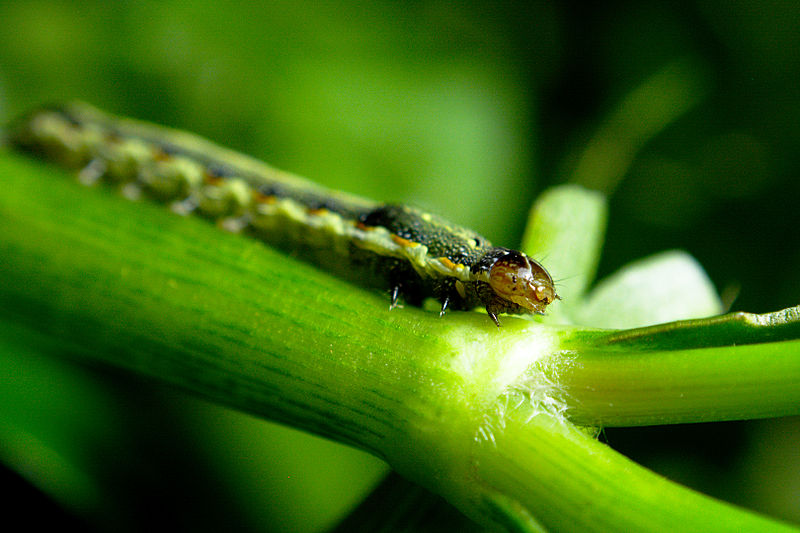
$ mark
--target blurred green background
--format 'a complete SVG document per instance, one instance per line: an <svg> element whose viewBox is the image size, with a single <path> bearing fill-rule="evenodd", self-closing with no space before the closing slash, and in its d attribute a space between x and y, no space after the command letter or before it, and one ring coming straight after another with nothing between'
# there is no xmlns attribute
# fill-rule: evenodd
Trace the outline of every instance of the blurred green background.
<svg viewBox="0 0 800 533"><path fill-rule="evenodd" d="M548 185L575 180L610 194L610 222L600 275L607 275L627 262L669 248L684 248L700 260L731 309L764 312L796 305L800 299L800 52L800 4L785 2L612 2L594 8L577 2L486 4L482 2L277 2L264 4L228 2L0 2L0 117L4 121L41 103L77 98L111 111L194 131L316 181L373 198L413 203L475 228L500 245L517 245L531 200ZM51 516L101 529L136 530L148 527L201 530L320 531L331 525L367 493L387 469L380 462L355 451L269 424L104 369L76 367L38 355L35 339L4 325L0 337L0 458L8 466L2 479L22 501L33 501L42 510L32 520ZM736 503L800 523L800 423L788 420L606 431L609 444L670 477ZM19 507L7 499L7 514Z"/></svg>

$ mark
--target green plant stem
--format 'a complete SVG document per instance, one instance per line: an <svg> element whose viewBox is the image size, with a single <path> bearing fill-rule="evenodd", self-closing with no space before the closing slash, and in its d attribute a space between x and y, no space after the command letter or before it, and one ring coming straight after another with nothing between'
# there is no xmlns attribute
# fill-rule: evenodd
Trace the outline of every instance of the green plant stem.
<svg viewBox="0 0 800 533"><path fill-rule="evenodd" d="M564 424L545 415L530 418L524 411L509 412L504 431L496 436L496 445L485 445L476 455L480 479L499 494L513 494L520 498L517 503L535 516L548 518L547 527L554 531L779 531L781 526L674 484L616 453L570 424ZM569 501L553 496L560 493L570 494Z"/></svg>
<svg viewBox="0 0 800 533"><path fill-rule="evenodd" d="M575 330L566 333L561 347L573 346L581 355L572 365L567 361L553 366L559 373L557 378L569 395L567 416L577 424L607 426L629 426L762 418L796 413L800 404L800 324L800 306L768 314L735 313L703 319L682 321L622 331L601 331Z"/></svg>
<svg viewBox="0 0 800 533"><path fill-rule="evenodd" d="M632 524L651 524L654 531L688 513L690 523L710 524L708 531L722 531L732 524L777 531L781 525L720 504L668 483L625 460L561 419L542 411L539 401L562 389L558 381L541 386L542 376L559 378L562 362L581 367L580 338L589 347L601 338L597 332L554 327L506 316L499 331L483 313L450 313L443 319L418 308L388 311L388 296L359 289L240 235L225 234L201 219L179 217L156 205L126 201L107 188L85 189L62 173L15 156L0 157L0 221L0 318L48 338L49 353L124 367L231 406L363 448L388 461L399 472L442 495L476 521L524 530L575 523L597 530L626 530ZM675 496L656 506L663 491ZM586 504L602 488L597 505ZM597 482L606 478L626 480L615 483ZM611 507L629 508L624 515Z"/></svg>
<svg viewBox="0 0 800 533"><path fill-rule="evenodd" d="M779 416L795 411L800 403L800 340L773 343L709 348L637 352L583 348L578 366L564 366L559 378L570 396L567 416L577 424L608 426L628 426L747 419Z"/></svg>

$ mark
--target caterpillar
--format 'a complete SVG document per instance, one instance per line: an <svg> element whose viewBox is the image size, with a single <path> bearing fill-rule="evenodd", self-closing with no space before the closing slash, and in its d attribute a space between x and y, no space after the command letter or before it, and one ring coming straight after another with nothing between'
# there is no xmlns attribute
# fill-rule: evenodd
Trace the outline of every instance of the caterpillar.
<svg viewBox="0 0 800 533"><path fill-rule="evenodd" d="M194 213L215 221L228 230L247 233L267 243L297 255L351 281L391 291L391 309L402 300L418 307L429 296L441 302L440 316L448 309L467 310L483 306L491 320L500 328L499 314L542 313L558 297L551 276L541 264L519 251L495 246L479 234L413 207L397 204L379 204L359 197L327 189L191 134L128 118L117 117L80 102L39 108L11 124L7 136L12 147L43 157L78 173L79 179L88 184L100 181L119 185L126 197L144 196L170 205L174 211L184 214Z"/></svg>

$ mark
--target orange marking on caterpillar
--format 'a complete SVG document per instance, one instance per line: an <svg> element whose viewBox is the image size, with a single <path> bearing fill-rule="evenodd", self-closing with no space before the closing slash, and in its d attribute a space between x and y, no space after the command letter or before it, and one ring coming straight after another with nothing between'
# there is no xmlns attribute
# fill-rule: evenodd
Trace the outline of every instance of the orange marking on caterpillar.
<svg viewBox="0 0 800 533"><path fill-rule="evenodd" d="M277 199L274 195L267 195L260 192L255 189L252 194L254 201L258 203L267 204L272 204L276 203Z"/></svg>
<svg viewBox="0 0 800 533"><path fill-rule="evenodd" d="M391 234L391 238L394 242L400 246L404 247L409 248L415 247L420 245L420 243L409 240L401 237L395 234Z"/></svg>
<svg viewBox="0 0 800 533"><path fill-rule="evenodd" d="M458 270L465 267L466 265L458 264L446 257L439 257L438 260L447 268L454 271Z"/></svg>
<svg viewBox="0 0 800 533"><path fill-rule="evenodd" d="M224 183L226 179L221 176L205 171L203 178L203 182L208 185L218 186Z"/></svg>
<svg viewBox="0 0 800 533"><path fill-rule="evenodd" d="M172 159L172 155L165 151L159 147L155 147L152 151L153 155L153 160L161 162L168 161Z"/></svg>

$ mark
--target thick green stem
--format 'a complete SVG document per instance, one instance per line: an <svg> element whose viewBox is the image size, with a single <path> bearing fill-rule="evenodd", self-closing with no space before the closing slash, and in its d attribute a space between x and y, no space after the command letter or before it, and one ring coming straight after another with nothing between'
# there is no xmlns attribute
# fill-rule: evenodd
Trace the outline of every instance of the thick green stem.
<svg viewBox="0 0 800 533"><path fill-rule="evenodd" d="M581 351L580 369L571 369L562 373L563 383L571 397L568 415L575 423L609 426L653 425L691 421L695 422L772 417L795 411L800 403L800 341L787 341L787 343L655 352L630 356L626 353Z"/></svg>
<svg viewBox="0 0 800 533"><path fill-rule="evenodd" d="M800 341L796 340L800 331L800 308L792 308L765 315L738 313L704 319L678 322L617 332L575 330L573 339L567 332L562 347L573 345L580 357L553 366L559 371L557 378L569 397L567 416L577 424L608 426L630 426L763 418L797 413L800 408Z"/></svg>
<svg viewBox="0 0 800 533"><path fill-rule="evenodd" d="M434 312L409 307L389 312L387 294L370 293L296 261L246 237L226 234L204 220L179 217L154 204L128 202L105 188L88 190L61 174L10 155L0 159L0 220L0 317L50 339L46 349L54 354L97 360L145 374L228 405L358 446L386 459L398 471L441 494L477 521L521 529L579 524L609 531L651 522L655 530L687 512L695 524L715 523L719 531L733 524L765 528L778 526L673 486L616 455L556 415L569 407L569 393L579 387L581 365L580 338L589 349L602 339L597 332L547 326L533 321L506 317L500 330L482 313L451 313L441 320ZM599 373L590 350L585 368ZM669 495L659 507L661 492Z"/></svg>
<svg viewBox="0 0 800 533"><path fill-rule="evenodd" d="M698 531L709 532L732 531L779 531L783 529L780 525L681 487L645 469L611 450L580 430L544 414L532 418L523 410L508 413L504 431L495 435L495 444L485 444L476 454L477 476L488 485L487 500L491 502L491 492L515 496L519 505L538 518L546 517L545 525L552 531ZM561 499L558 494L570 494L569 500Z"/></svg>

